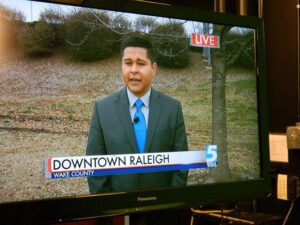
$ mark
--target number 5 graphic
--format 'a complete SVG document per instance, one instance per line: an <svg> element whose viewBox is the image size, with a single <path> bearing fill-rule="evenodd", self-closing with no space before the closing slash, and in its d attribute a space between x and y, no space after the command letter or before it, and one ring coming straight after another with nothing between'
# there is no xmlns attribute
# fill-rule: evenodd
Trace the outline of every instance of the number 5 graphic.
<svg viewBox="0 0 300 225"><path fill-rule="evenodd" d="M217 145L206 145L206 162L217 162Z"/></svg>

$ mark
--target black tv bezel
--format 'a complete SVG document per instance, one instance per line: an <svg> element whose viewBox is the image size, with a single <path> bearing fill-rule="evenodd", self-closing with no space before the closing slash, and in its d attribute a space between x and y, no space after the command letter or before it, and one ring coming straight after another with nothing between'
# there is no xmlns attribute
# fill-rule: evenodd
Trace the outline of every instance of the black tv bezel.
<svg viewBox="0 0 300 225"><path fill-rule="evenodd" d="M4 203L0 204L0 210L4 216L0 219L6 224L45 224L101 217L101 216L127 214L151 210L167 209L168 208L194 206L218 202L229 202L248 199L254 199L263 196L271 190L269 170L268 120L267 103L267 92L264 35L263 20L255 17L240 16L231 14L227 14L182 7L161 5L135 1L125 1L121 4L117 4L113 1L104 1L84 0L81 6L109 10L163 17L167 17L220 24L246 27L256 29L257 59L257 82L259 118L259 130L261 165L261 178L257 180L200 185L136 191L105 194L80 196L17 202Z"/></svg>

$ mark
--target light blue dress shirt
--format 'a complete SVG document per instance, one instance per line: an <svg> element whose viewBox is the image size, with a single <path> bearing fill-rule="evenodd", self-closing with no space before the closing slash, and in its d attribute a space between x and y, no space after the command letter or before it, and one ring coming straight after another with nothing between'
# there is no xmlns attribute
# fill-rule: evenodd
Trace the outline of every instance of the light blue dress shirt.
<svg viewBox="0 0 300 225"><path fill-rule="evenodd" d="M141 110L145 118L147 128L148 126L149 108L150 97L151 91L151 87L148 92L143 96L140 98L143 102L144 104L141 108ZM127 93L129 101L129 108L131 116L132 122L133 122L134 117L136 110L136 108L135 103L137 99L140 99L132 93L127 86Z"/></svg>

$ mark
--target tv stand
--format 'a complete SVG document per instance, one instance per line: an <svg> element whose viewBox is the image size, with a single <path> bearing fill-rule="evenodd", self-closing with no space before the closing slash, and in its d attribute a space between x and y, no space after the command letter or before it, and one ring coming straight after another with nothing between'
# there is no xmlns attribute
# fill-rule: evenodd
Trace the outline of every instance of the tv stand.
<svg viewBox="0 0 300 225"><path fill-rule="evenodd" d="M232 225L239 224L260 225L278 225L282 223L282 218L278 216L259 212L255 213L231 212L229 213L222 213L224 214L219 213L199 214L198 213L195 217L194 224L192 225L214 225L218 224L223 225L228 224Z"/></svg>

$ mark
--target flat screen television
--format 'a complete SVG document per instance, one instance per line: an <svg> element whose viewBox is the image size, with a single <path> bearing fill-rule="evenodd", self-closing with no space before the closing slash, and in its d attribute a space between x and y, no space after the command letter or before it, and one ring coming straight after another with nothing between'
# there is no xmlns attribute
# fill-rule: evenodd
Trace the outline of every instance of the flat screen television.
<svg viewBox="0 0 300 225"><path fill-rule="evenodd" d="M29 22L16 10L1 4L1 18L0 111L0 167L0 202L1 220L8 224L37 223L52 223L98 217L108 215L126 214L151 210L193 206L258 198L270 192L268 145L268 127L263 20L257 18L203 11L197 9L135 1L101 1L85 0L78 6L43 3L43 9L35 22ZM212 167L202 168L195 166L173 168L187 171L187 178L184 185L142 189L90 194L86 176L51 179L47 163L57 157L85 156L88 133L94 102L124 87L121 71L120 42L128 35L141 36L152 41L158 68L151 87L180 101L185 125L188 147L179 160L184 160L190 152L199 153L209 146L217 146L217 162ZM19 0L19 5L26 1Z"/></svg>

